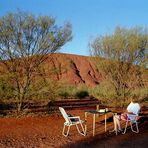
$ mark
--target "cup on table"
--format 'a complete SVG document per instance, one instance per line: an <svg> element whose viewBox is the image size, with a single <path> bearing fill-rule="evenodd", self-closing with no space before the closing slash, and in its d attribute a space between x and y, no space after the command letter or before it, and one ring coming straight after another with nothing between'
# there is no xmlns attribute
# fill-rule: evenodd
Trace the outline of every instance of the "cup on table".
<svg viewBox="0 0 148 148"><path fill-rule="evenodd" d="M108 112L108 108L105 108L105 111Z"/></svg>

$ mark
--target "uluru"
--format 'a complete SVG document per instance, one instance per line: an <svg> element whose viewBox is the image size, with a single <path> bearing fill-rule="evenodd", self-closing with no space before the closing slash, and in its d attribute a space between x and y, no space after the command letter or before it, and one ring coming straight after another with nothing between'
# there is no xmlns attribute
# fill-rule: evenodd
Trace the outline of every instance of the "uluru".
<svg viewBox="0 0 148 148"><path fill-rule="evenodd" d="M44 64L45 66L46 76L58 81L61 80L66 81L72 84L78 85L80 84L84 84L87 86L95 86L100 83L102 79L102 75L100 71L98 69L94 59L91 58L93 57L87 56L76 55L70 54L56 53L48 56L48 58Z"/></svg>

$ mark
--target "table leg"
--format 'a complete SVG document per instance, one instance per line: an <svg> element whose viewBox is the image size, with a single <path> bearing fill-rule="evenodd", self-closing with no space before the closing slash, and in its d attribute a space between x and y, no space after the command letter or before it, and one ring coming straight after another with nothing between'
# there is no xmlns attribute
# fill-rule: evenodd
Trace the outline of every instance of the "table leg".
<svg viewBox="0 0 148 148"><path fill-rule="evenodd" d="M99 111L99 105L96 105L96 110ZM99 114L97 114L96 116L98 119Z"/></svg>
<svg viewBox="0 0 148 148"><path fill-rule="evenodd" d="M95 134L95 113L93 116L93 137Z"/></svg>
<svg viewBox="0 0 148 148"><path fill-rule="evenodd" d="M107 118L105 113L105 133L106 131L106 123L107 125L106 118Z"/></svg>
<svg viewBox="0 0 148 148"><path fill-rule="evenodd" d="M85 112L85 135L87 131L87 112Z"/></svg>

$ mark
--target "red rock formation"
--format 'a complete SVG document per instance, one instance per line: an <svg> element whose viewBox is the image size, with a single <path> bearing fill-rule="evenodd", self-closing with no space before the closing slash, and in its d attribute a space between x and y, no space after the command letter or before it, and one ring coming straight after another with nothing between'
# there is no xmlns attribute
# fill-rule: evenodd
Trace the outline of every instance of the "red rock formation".
<svg viewBox="0 0 148 148"><path fill-rule="evenodd" d="M97 68L96 64L92 59L91 57L87 56L74 55L70 54L54 53L56 54L49 54L48 58L43 65L44 65L45 73L46 78L52 79L58 81L66 81L72 84L78 85L80 84L84 84L87 86L95 86L100 83L102 79L102 75L100 71ZM2 70L3 66L0 65L0 71Z"/></svg>
<svg viewBox="0 0 148 148"><path fill-rule="evenodd" d="M49 55L49 57L46 62L46 71L47 75L45 76L52 78L56 80L65 80L73 84L79 85L80 84L84 84L88 86L94 86L99 83L102 79L102 75L101 74L97 69L97 67L89 56L84 56L67 54L63 54L59 53L61 54L55 54Z"/></svg>

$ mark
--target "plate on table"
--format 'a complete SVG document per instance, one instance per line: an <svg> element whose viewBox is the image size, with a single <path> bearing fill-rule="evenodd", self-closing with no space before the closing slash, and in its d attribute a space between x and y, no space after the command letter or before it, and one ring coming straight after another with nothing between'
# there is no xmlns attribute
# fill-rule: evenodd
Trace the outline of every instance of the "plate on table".
<svg viewBox="0 0 148 148"><path fill-rule="evenodd" d="M104 109L99 109L98 112L101 113L105 113L107 111Z"/></svg>

